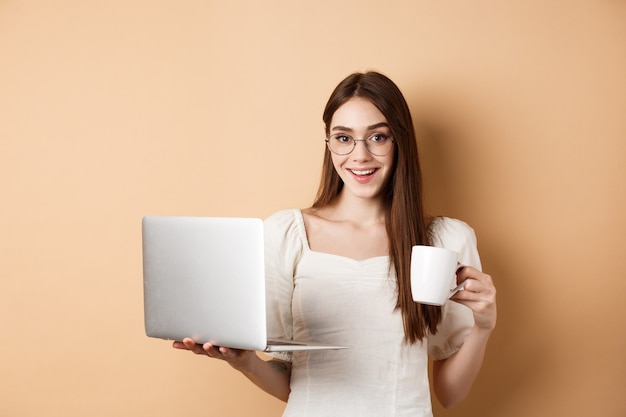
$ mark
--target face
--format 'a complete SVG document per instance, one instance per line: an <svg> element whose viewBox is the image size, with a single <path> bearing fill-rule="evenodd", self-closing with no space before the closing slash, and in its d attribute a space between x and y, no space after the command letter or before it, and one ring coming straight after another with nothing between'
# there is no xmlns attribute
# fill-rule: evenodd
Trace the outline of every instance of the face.
<svg viewBox="0 0 626 417"><path fill-rule="evenodd" d="M331 152L334 168L344 183L343 192L347 192L361 198L375 198L379 197L391 174L393 166L395 153L393 149L387 154L383 156L377 156L370 153L361 139L369 138L376 134L391 136L391 131L384 116L369 100L357 97L353 97L336 110L332 118L329 131L329 135L340 133L350 136L358 140L353 151L347 155L338 155Z"/></svg>

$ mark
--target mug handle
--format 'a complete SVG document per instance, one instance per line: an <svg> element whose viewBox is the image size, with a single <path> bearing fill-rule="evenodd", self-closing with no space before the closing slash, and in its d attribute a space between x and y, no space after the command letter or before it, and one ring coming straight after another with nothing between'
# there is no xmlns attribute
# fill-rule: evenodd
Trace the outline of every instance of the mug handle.
<svg viewBox="0 0 626 417"><path fill-rule="evenodd" d="M465 283L467 282L467 278L459 284L454 288L450 290L450 293L448 297L449 298L451 297L458 292L464 290ZM463 265L459 262L457 262L457 266L456 273L466 265Z"/></svg>
<svg viewBox="0 0 626 417"><path fill-rule="evenodd" d="M450 290L449 298L451 297L458 292L464 290L465 283L467 282L467 279L463 281L458 285L454 288Z"/></svg>

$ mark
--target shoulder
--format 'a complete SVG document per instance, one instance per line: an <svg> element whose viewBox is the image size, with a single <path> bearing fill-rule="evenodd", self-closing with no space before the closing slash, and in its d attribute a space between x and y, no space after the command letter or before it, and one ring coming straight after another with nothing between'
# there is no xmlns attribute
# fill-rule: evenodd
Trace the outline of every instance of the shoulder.
<svg viewBox="0 0 626 417"><path fill-rule="evenodd" d="M282 230L289 229L298 223L298 219L302 216L299 209L286 209L274 213L265 219L264 222L266 229L277 230L275 229Z"/></svg>
<svg viewBox="0 0 626 417"><path fill-rule="evenodd" d="M445 217L437 217L432 222L430 226L431 239L434 246L442 247L454 250L460 254L461 260L464 264L471 265L480 269L480 262L477 250L477 239L473 228L462 220Z"/></svg>
<svg viewBox="0 0 626 417"><path fill-rule="evenodd" d="M430 223L430 231L433 239L437 240L460 239L466 239L475 240L475 233L472 227L464 221L458 219L447 217L437 217Z"/></svg>
<svg viewBox="0 0 626 417"><path fill-rule="evenodd" d="M271 215L264 220L265 235L268 242L275 241L285 241L293 243L300 241L306 236L303 220L302 213L299 209L285 209L277 212Z"/></svg>
<svg viewBox="0 0 626 417"><path fill-rule="evenodd" d="M270 276L277 273L285 277L289 277L293 275L294 266L298 261L307 247L306 240L306 233L302 218L302 212L298 209L281 210L271 215L264 220L264 233L266 272L266 276Z"/></svg>

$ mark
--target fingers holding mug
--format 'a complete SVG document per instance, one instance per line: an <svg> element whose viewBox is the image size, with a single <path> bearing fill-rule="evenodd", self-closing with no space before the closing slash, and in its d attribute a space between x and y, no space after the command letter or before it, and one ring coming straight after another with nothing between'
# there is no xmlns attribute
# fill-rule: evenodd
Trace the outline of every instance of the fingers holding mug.
<svg viewBox="0 0 626 417"><path fill-rule="evenodd" d="M463 290L458 292L451 297L452 300L467 306L473 311L475 322L478 327L485 328L490 330L495 327L497 313L496 310L496 290L491 276L480 271L472 267L465 266L457 270L457 282L464 282Z"/></svg>
<svg viewBox="0 0 626 417"><path fill-rule="evenodd" d="M471 293L486 293L495 292L495 288L491 276L482 272L475 268L470 266L460 266L456 272L456 280L459 285L462 285L462 289Z"/></svg>

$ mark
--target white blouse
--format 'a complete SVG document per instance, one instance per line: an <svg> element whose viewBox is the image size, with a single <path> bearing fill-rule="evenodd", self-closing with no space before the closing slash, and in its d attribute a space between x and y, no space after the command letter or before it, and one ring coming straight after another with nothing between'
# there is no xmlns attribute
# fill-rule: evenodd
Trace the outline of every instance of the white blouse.
<svg viewBox="0 0 626 417"><path fill-rule="evenodd" d="M435 360L447 358L459 349L473 325L472 310L455 302L448 302L443 309L444 314L437 333L413 345L405 344L401 312L395 308L397 298L395 272L389 273L389 256L381 256L359 261L341 256L313 251L309 247L301 210L293 209L278 212L265 220L266 282L269 338L290 339L349 346L351 349L286 353L273 353L274 357L292 362L291 391L283 417L370 416L374 417L411 416L432 416L428 374L428 356ZM449 218L437 218L433 223L434 245L459 251L461 264L481 268L474 232L466 223Z"/></svg>

